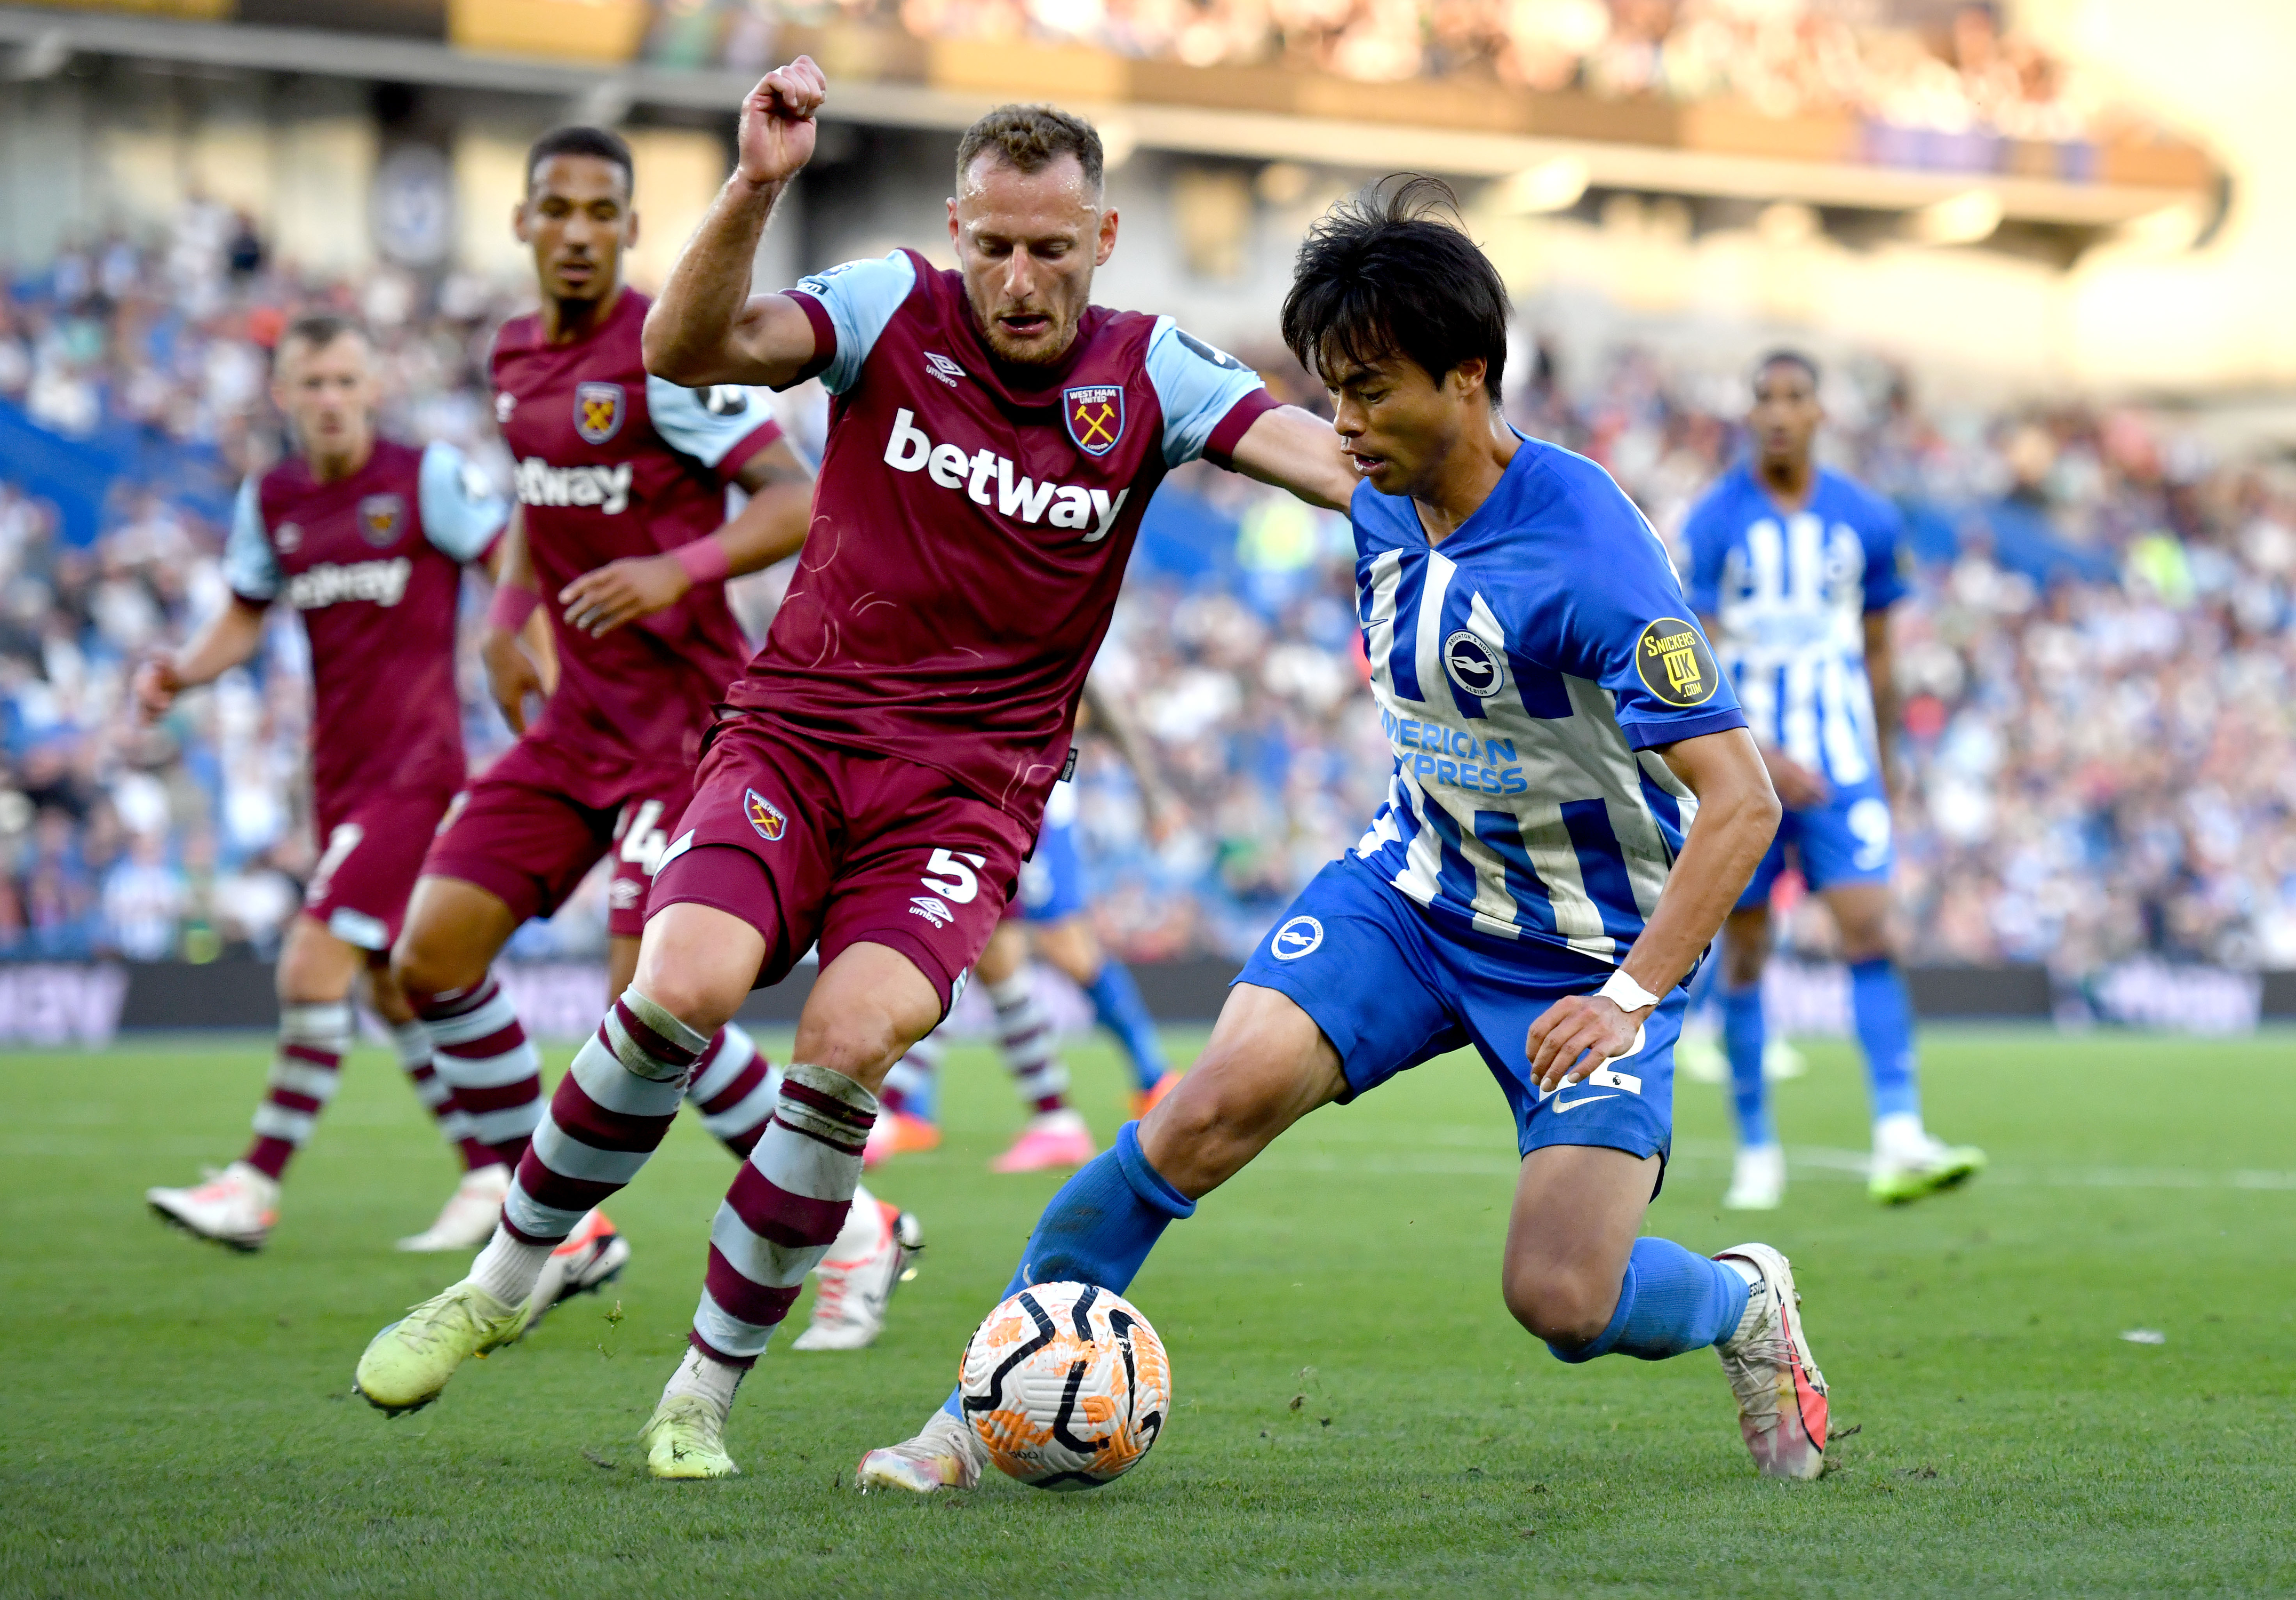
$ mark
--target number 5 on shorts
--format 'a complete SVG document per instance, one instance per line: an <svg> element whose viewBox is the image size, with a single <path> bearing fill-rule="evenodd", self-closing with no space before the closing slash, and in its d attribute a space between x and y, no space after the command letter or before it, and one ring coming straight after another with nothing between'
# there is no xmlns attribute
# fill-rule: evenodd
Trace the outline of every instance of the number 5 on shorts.
<svg viewBox="0 0 2296 1600"><path fill-rule="evenodd" d="M928 861L928 875L919 880L926 888L947 901L960 904L971 902L978 894L978 880L974 869L985 865L985 855L969 853L954 853L945 848L934 848ZM946 874L945 878L929 874Z"/></svg>

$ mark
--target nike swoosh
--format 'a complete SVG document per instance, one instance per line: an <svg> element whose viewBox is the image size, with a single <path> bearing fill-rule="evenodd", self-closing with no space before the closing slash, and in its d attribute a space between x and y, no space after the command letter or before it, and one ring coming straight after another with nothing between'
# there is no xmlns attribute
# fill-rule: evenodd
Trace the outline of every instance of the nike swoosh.
<svg viewBox="0 0 2296 1600"><path fill-rule="evenodd" d="M1552 1109L1555 1114L1560 1114L1586 1105L1620 1097L1614 1093L1585 1097L1574 1101L1565 1102L1557 1098L1552 1104Z"/></svg>

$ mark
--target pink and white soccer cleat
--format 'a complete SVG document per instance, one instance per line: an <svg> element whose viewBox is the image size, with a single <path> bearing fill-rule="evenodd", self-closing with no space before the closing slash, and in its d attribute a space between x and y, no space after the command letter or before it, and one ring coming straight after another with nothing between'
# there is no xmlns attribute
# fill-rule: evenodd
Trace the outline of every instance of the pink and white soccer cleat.
<svg viewBox="0 0 2296 1600"><path fill-rule="evenodd" d="M873 1449L864 1456L856 1471L856 1487L865 1493L881 1490L899 1490L923 1496L945 1488L970 1489L977 1485L988 1459L987 1450L970 1427L938 1409L917 1435L897 1445Z"/></svg>
<svg viewBox="0 0 2296 1600"><path fill-rule="evenodd" d="M1092 1136L1080 1114L1067 1107L1035 1115L1006 1152L990 1163L991 1171L999 1173L1022 1173L1081 1166L1093 1159L1098 1152Z"/></svg>
<svg viewBox="0 0 2296 1600"><path fill-rule="evenodd" d="M630 1246L600 1210L587 1212L574 1231L546 1259L528 1303L527 1317L518 1336L524 1337L557 1305L579 1294L595 1292L619 1275L630 1256Z"/></svg>
<svg viewBox="0 0 2296 1600"><path fill-rule="evenodd" d="M280 1184L243 1161L235 1161L219 1172L209 1169L202 1184L183 1188L154 1188L146 1191L147 1204L165 1220L187 1232L243 1253L262 1248L276 1217Z"/></svg>
<svg viewBox="0 0 2296 1600"><path fill-rule="evenodd" d="M1766 1475L1803 1480L1815 1479L1823 1472L1828 1430L1828 1391L1805 1337L1799 1310L1800 1301L1787 1257L1767 1245L1747 1244L1720 1253L1716 1259L1752 1272L1748 1303L1737 1330L1717 1349L1738 1404L1742 1436L1759 1472Z"/></svg>
<svg viewBox="0 0 2296 1600"><path fill-rule="evenodd" d="M914 1274L910 1263L922 1247L922 1228L916 1218L888 1202L871 1200L878 1213L879 1224L871 1245L849 1259L825 1257L816 1269L816 1291L808 1326L796 1338L791 1348L801 1351L866 1349L882 1331L889 1301L898 1284Z"/></svg>
<svg viewBox="0 0 2296 1600"><path fill-rule="evenodd" d="M511 1183L511 1170L506 1163L498 1163L468 1171L431 1225L422 1232L398 1239L396 1249L411 1253L472 1251L485 1245L491 1237Z"/></svg>

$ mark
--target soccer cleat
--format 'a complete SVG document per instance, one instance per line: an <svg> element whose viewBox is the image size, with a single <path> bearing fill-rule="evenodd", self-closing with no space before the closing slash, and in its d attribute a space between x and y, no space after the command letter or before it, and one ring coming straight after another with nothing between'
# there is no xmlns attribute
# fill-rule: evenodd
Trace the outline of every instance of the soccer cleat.
<svg viewBox="0 0 2296 1600"><path fill-rule="evenodd" d="M739 1475L740 1469L723 1448L723 1436L726 1416L706 1396L688 1392L666 1395L637 1436L647 1452L647 1470L656 1479L680 1481L717 1479Z"/></svg>
<svg viewBox="0 0 2296 1600"><path fill-rule="evenodd" d="M619 1275L631 1255L630 1246L599 1210L587 1212L572 1234L557 1246L545 1260L528 1304L528 1314L518 1336L530 1333L554 1307L578 1294L595 1292Z"/></svg>
<svg viewBox="0 0 2296 1600"><path fill-rule="evenodd" d="M1686 1025L1678 1038L1673 1053L1677 1075L1696 1083L1719 1085L1729 1080L1728 1060L1711 1025L1702 1024L1694 1032Z"/></svg>
<svg viewBox="0 0 2296 1600"><path fill-rule="evenodd" d="M356 1372L354 1391L377 1408L393 1416L421 1409L437 1398L461 1364L472 1356L480 1356L517 1338L524 1319L524 1306L507 1306L476 1284L465 1279L413 1309L402 1318L380 1331L362 1355Z"/></svg>
<svg viewBox="0 0 2296 1600"><path fill-rule="evenodd" d="M1986 1167L1988 1158L1983 1149L1972 1146L1952 1147L1924 1134L1920 1147L1887 1152L1877 1150L1872 1163L1868 1186L1869 1197L1882 1204L1903 1204L1960 1185Z"/></svg>
<svg viewBox="0 0 2296 1600"><path fill-rule="evenodd" d="M185 1188L152 1188L146 1192L147 1204L162 1220L184 1231L246 1253L261 1249L276 1220L280 1183L243 1161L235 1161L219 1172L209 1169L201 1184Z"/></svg>
<svg viewBox="0 0 2296 1600"><path fill-rule="evenodd" d="M945 1488L970 1489L977 1485L988 1459L987 1449L969 1427L942 1410L937 1410L916 1436L899 1444L871 1450L862 1458L856 1471L855 1486L864 1493L879 1489L905 1490L923 1496Z"/></svg>
<svg viewBox="0 0 2296 1600"><path fill-rule="evenodd" d="M877 1245L858 1258L841 1261L825 1258L816 1269L817 1286L808 1326L794 1341L791 1348L800 1351L837 1351L863 1349L873 1343L883 1328L887 1306L897 1286L913 1272L909 1264L922 1248L922 1228L916 1218L889 1203L877 1201L883 1222Z"/></svg>
<svg viewBox="0 0 2296 1600"><path fill-rule="evenodd" d="M1719 1253L1717 1261L1737 1261L1755 1269L1747 1307L1736 1331L1717 1349L1738 1404L1742 1434L1759 1470L1765 1475L1807 1480L1822 1473L1828 1422L1827 1390L1805 1337L1790 1263L1783 1254L1767 1245L1747 1244Z"/></svg>
<svg viewBox="0 0 2296 1600"><path fill-rule="evenodd" d="M895 1155L931 1151L939 1146L943 1136L936 1123L906 1113L890 1113L878 1116L866 1139L864 1151L864 1169L873 1168Z"/></svg>
<svg viewBox="0 0 2296 1600"><path fill-rule="evenodd" d="M1135 1092L1131 1098L1132 1114L1136 1120L1144 1118L1177 1086L1181 1074L1167 1070L1151 1088Z"/></svg>
<svg viewBox="0 0 2296 1600"><path fill-rule="evenodd" d="M1766 1082L1774 1082L1798 1079L1807 1074L1807 1060L1803 1054L1787 1040L1773 1038L1766 1041L1763 1057L1763 1076Z"/></svg>
<svg viewBox="0 0 2296 1600"><path fill-rule="evenodd" d="M1000 1173L1021 1173L1082 1166L1095 1156L1098 1149L1080 1114L1070 1107L1035 1114L1009 1149L990 1163L990 1171Z"/></svg>
<svg viewBox="0 0 2296 1600"><path fill-rule="evenodd" d="M435 1253L475 1250L489 1241L512 1181L509 1165L498 1163L467 1171L433 1222L425 1231L398 1239L395 1248L405 1253Z"/></svg>
<svg viewBox="0 0 2296 1600"><path fill-rule="evenodd" d="M1781 1147L1774 1144L1740 1147L1736 1153L1731 1183L1722 1201L1723 1209L1740 1211L1768 1211L1781 1206L1786 1184L1786 1168Z"/></svg>

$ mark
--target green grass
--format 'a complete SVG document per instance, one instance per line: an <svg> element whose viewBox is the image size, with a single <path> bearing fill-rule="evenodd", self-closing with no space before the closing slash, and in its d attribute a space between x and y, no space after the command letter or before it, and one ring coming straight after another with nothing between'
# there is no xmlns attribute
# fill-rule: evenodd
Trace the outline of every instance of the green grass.
<svg viewBox="0 0 2296 1600"><path fill-rule="evenodd" d="M447 1155L381 1053L362 1051L292 1182L272 1247L242 1259L166 1231L142 1209L141 1190L236 1153L261 1071L261 1041L0 1056L6 1324L0 1343L0 1594L606 1596L2253 1593L2296 1587L2292 1498L2296 1084L2284 1037L2229 1042L1935 1033L1925 1054L1931 1122L1993 1150L1996 1170L1966 1192L1884 1213L1828 1157L1863 1143L1863 1084L1845 1046L1813 1045L1811 1075L1780 1090L1784 1137L1806 1151L1786 1212L1751 1228L1717 1210L1726 1166L1719 1090L1683 1084L1677 1160L1649 1226L1708 1252L1757 1233L1792 1253L1833 1401L1839 1469L1813 1485L1755 1478L1712 1357L1560 1366L1508 1320L1496 1286L1513 1161L1503 1104L1478 1065L1453 1059L1313 1119L1170 1235L1131 1293L1170 1345L1178 1404L1163 1441L1132 1477L1090 1496L1048 1496L1002 1480L930 1502L858 1497L842 1486L863 1449L906 1435L946 1391L960 1349L1055 1183L983 1171L1016 1119L1008 1089L984 1052L959 1051L948 1076L948 1145L880 1173L880 1188L924 1216L931 1245L877 1348L857 1355L769 1354L743 1392L730 1439L749 1475L724 1485L661 1486L643 1477L632 1439L679 1351L727 1160L686 1123L613 1212L638 1253L613 1302L576 1302L530 1342L463 1371L440 1405L393 1424L346 1396L354 1359L376 1327L458 1272L459 1261L395 1255L389 1241L425 1223L452 1180ZM1073 1054L1086 1108L1104 1139L1116 1123L1117 1070L1095 1048Z"/></svg>

